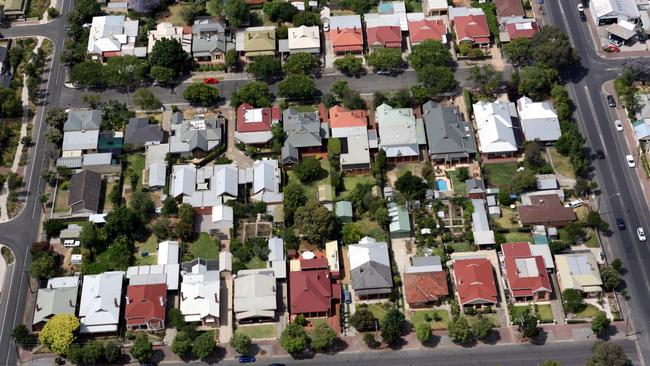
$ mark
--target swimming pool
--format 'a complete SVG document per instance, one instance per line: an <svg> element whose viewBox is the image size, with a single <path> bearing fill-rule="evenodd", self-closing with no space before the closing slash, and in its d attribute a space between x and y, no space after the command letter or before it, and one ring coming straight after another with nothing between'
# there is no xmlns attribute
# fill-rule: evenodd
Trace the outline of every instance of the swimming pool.
<svg viewBox="0 0 650 366"><path fill-rule="evenodd" d="M438 179L440 180L436 180L436 189L439 191L447 191L449 188L446 180Z"/></svg>

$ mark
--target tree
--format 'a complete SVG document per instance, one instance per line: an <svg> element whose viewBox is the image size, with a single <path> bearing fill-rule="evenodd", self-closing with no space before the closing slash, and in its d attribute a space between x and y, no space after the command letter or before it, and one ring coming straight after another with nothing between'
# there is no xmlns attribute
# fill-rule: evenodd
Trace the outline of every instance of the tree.
<svg viewBox="0 0 650 366"><path fill-rule="evenodd" d="M395 185L396 189L401 193L409 200L415 200L419 199L424 198L425 192L428 187L427 183L423 181L423 179L417 176L413 175L410 170L404 173L396 180Z"/></svg>
<svg viewBox="0 0 650 366"><path fill-rule="evenodd" d="M106 222L105 229L109 241L115 240L118 236L124 236L130 239L135 240L142 232L142 221L140 215L130 208L124 206L120 206L109 213L106 217Z"/></svg>
<svg viewBox="0 0 650 366"><path fill-rule="evenodd" d="M45 115L45 119L49 126L51 128L59 130L62 130L64 124L67 118L67 114L64 108L55 106L49 107Z"/></svg>
<svg viewBox="0 0 650 366"><path fill-rule="evenodd" d="M148 65L146 61L135 56L127 55L128 56L114 57L109 58L104 67L103 76L109 87L126 87L130 89L140 84L144 81L147 71Z"/></svg>
<svg viewBox="0 0 650 366"><path fill-rule="evenodd" d="M137 336L130 351L131 356L137 360L141 363L149 362L153 355L153 345L149 340L147 334L143 333L137 334Z"/></svg>
<svg viewBox="0 0 650 366"><path fill-rule="evenodd" d="M498 71L490 64L486 64L481 66L474 65L470 70L470 79L479 86L480 93L485 96L489 96L493 95L497 93L502 79L502 73Z"/></svg>
<svg viewBox="0 0 650 366"><path fill-rule="evenodd" d="M589 211L584 223L586 226L591 227L597 230L601 231L605 231L609 229L609 223L602 219L601 215L596 211Z"/></svg>
<svg viewBox="0 0 650 366"><path fill-rule="evenodd" d="M185 324L184 317L180 309L176 308L171 308L168 312L167 316L169 321L169 325L174 328L178 329L182 328Z"/></svg>
<svg viewBox="0 0 650 366"><path fill-rule="evenodd" d="M117 342L113 341L108 341L104 346L104 359L109 363L113 363L121 356L122 352L120 346Z"/></svg>
<svg viewBox="0 0 650 366"><path fill-rule="evenodd" d="M151 67L150 72L150 77L155 81L164 84L171 83L174 79L176 75L175 69L163 66L156 65Z"/></svg>
<svg viewBox="0 0 650 366"><path fill-rule="evenodd" d="M336 224L336 219L334 213L329 210L315 201L309 201L303 206L296 209L294 217L295 225L305 237L309 241L321 245L333 235Z"/></svg>
<svg viewBox="0 0 650 366"><path fill-rule="evenodd" d="M137 191L132 194L130 202L130 206L135 212L141 216L141 220L144 222L148 221L149 217L153 214L155 209L155 205L150 196L148 192L141 191Z"/></svg>
<svg viewBox="0 0 650 366"><path fill-rule="evenodd" d="M66 359L75 364L81 364L85 361L83 361L84 352L82 344L74 343L72 344L71 344L66 354Z"/></svg>
<svg viewBox="0 0 650 366"><path fill-rule="evenodd" d="M12 330L11 335L11 339L17 344L24 348L28 348L32 345L34 340L34 336L30 332L28 328L23 324L19 324Z"/></svg>
<svg viewBox="0 0 650 366"><path fill-rule="evenodd" d="M512 176L510 184L510 191L519 194L528 191L536 189L536 181L535 172L530 169L524 169L526 170L516 172L514 176Z"/></svg>
<svg viewBox="0 0 650 366"><path fill-rule="evenodd" d="M401 50L393 48L379 48L372 51L367 57L367 61L368 65L372 67L378 71L385 71L394 72L400 69L403 64L403 60L401 54Z"/></svg>
<svg viewBox="0 0 650 366"><path fill-rule="evenodd" d="M249 104L256 108L270 107L272 103L273 97L270 91L267 83L260 81L252 81L242 86L231 95L231 106L235 108L244 103Z"/></svg>
<svg viewBox="0 0 650 366"><path fill-rule="evenodd" d="M610 266L618 272L620 273L622 272L623 264L622 260L620 258L616 258L611 262Z"/></svg>
<svg viewBox="0 0 650 366"><path fill-rule="evenodd" d="M16 117L22 115L22 103L20 98L14 90L4 87L0 87L0 116L5 117Z"/></svg>
<svg viewBox="0 0 650 366"><path fill-rule="evenodd" d="M303 183L308 183L316 180L320 178L322 169L320 165L320 161L313 157L307 157L302 160L303 161L294 167L294 172L299 179Z"/></svg>
<svg viewBox="0 0 650 366"><path fill-rule="evenodd" d="M130 118L135 117L135 113L129 110L127 104L114 100L109 100L102 108L102 120L101 129L107 129L120 130L124 128L126 122Z"/></svg>
<svg viewBox="0 0 650 366"><path fill-rule="evenodd" d="M75 332L80 326L79 320L72 314L57 314L50 318L47 322L39 334L39 338L40 342L48 346L50 350L60 356L66 354L70 346L73 342L75 338Z"/></svg>
<svg viewBox="0 0 650 366"><path fill-rule="evenodd" d="M599 341L593 346L591 355L586 362L586 366L626 366L631 365L631 361L628 359L620 345L603 341Z"/></svg>
<svg viewBox="0 0 650 366"><path fill-rule="evenodd" d="M173 235L172 224L170 220L166 218L160 218L154 222L152 228L153 232L158 240L164 240L169 239Z"/></svg>
<svg viewBox="0 0 650 366"><path fill-rule="evenodd" d="M209 14L214 17L218 17L222 15L223 11L223 7L224 5L222 1L218 0L208 0L206 3L206 9L208 13Z"/></svg>
<svg viewBox="0 0 650 366"><path fill-rule="evenodd" d="M294 27L307 26L320 26L320 14L315 12L309 11L300 11L294 15L292 19L292 23Z"/></svg>
<svg viewBox="0 0 650 366"><path fill-rule="evenodd" d="M387 158L385 150L379 149L375 155L374 162L372 168L372 172L376 180L379 182L382 187L385 182L385 176L387 168Z"/></svg>
<svg viewBox="0 0 650 366"><path fill-rule="evenodd" d="M186 332L182 331L178 331L172 342L171 350L177 355L182 358L186 358L191 354L192 350L192 341Z"/></svg>
<svg viewBox="0 0 650 366"><path fill-rule="evenodd" d="M530 338L535 337L538 333L539 329L538 328L538 323L539 319L538 315L532 312L527 308L521 316L516 321L518 325L518 330L522 333L525 338Z"/></svg>
<svg viewBox="0 0 650 366"><path fill-rule="evenodd" d="M404 325L404 315L397 309L392 307L386 314L384 318L381 323L381 336L383 340L386 344L391 345L395 344L400 338L401 331Z"/></svg>
<svg viewBox="0 0 650 366"><path fill-rule="evenodd" d="M180 10L180 14L182 18L187 24L192 25L197 16L201 15L201 14L205 13L205 3L195 2L190 2L182 6Z"/></svg>
<svg viewBox="0 0 650 366"><path fill-rule="evenodd" d="M431 327L428 323L424 322L425 323L420 323L416 328L416 337L422 344L426 343L431 340L432 334Z"/></svg>
<svg viewBox="0 0 650 366"><path fill-rule="evenodd" d="M502 52L507 61L516 66L522 66L530 64L532 60L531 41L527 38L516 38L508 43L502 46Z"/></svg>
<svg viewBox="0 0 650 366"><path fill-rule="evenodd" d="M248 5L245 1L241 0L228 0L225 7L225 12L227 16L229 24L232 29L235 29L239 27L248 20L250 10Z"/></svg>
<svg viewBox="0 0 650 366"><path fill-rule="evenodd" d="M339 58L334 61L335 66L339 71L348 76L356 76L360 75L363 70L363 61L360 57L356 57L350 54L347 54L343 57Z"/></svg>
<svg viewBox="0 0 650 366"><path fill-rule="evenodd" d="M473 324L471 328L474 335L477 339L482 340L486 339L490 335L492 328L492 324L489 318L486 317L479 314L477 321Z"/></svg>
<svg viewBox="0 0 650 366"><path fill-rule="evenodd" d="M57 266L55 254L51 252L42 252L33 258L30 270L31 275L36 278L44 280L45 279L49 279L55 276L57 272Z"/></svg>
<svg viewBox="0 0 650 366"><path fill-rule="evenodd" d="M319 65L319 59L314 55L310 53L296 53L290 55L285 62L283 66L285 73L290 74L300 74L309 75L315 72Z"/></svg>
<svg viewBox="0 0 650 366"><path fill-rule="evenodd" d="M85 61L75 65L70 69L69 78L70 82L79 87L99 87L106 84L103 73L104 67L101 63L94 61Z"/></svg>
<svg viewBox="0 0 650 366"><path fill-rule="evenodd" d="M230 345L234 348L237 353L244 355L248 355L250 349L251 343L251 339L245 334L236 332L231 338Z"/></svg>
<svg viewBox="0 0 650 366"><path fill-rule="evenodd" d="M353 244L359 242L363 236L363 231L361 227L358 223L352 222L348 222L343 225L341 232L343 244Z"/></svg>
<svg viewBox="0 0 650 366"><path fill-rule="evenodd" d="M540 28L539 32L534 35L531 42L532 59L537 64L543 64L554 69L559 70L573 66L578 65L580 61L576 51L571 45L567 36L559 27L555 26L544 25Z"/></svg>
<svg viewBox="0 0 650 366"><path fill-rule="evenodd" d="M563 306L567 312L574 313L580 312L584 308L584 304L582 294L578 290L569 288L570 289L565 289L562 293Z"/></svg>
<svg viewBox="0 0 650 366"><path fill-rule="evenodd" d="M466 344L470 343L473 339L473 335L466 318L462 317L458 317L458 318L450 320L448 326L448 334L454 342L461 344Z"/></svg>
<svg viewBox="0 0 650 366"><path fill-rule="evenodd" d="M161 101L148 89L142 88L138 88L134 93L133 98L133 102L139 107L144 110L150 110L161 109L162 105Z"/></svg>
<svg viewBox="0 0 650 366"><path fill-rule="evenodd" d="M426 66L439 66L448 68L453 66L454 61L449 50L442 42L433 40L427 40L417 45L413 46L411 54L408 57L408 61L414 70L418 71Z"/></svg>
<svg viewBox="0 0 650 366"><path fill-rule="evenodd" d="M187 69L188 66L189 56L178 41L170 38L162 38L157 40L149 54L149 62L152 68L156 66L164 67L175 71L174 76L184 73Z"/></svg>
<svg viewBox="0 0 650 366"><path fill-rule="evenodd" d="M293 20L294 15L298 13L298 9L291 4L283 1L274 0L270 2L266 2L263 7L264 13L268 15L270 20L274 21L283 22L289 22Z"/></svg>
<svg viewBox="0 0 650 366"><path fill-rule="evenodd" d="M194 213L191 205L184 203L179 206L179 216L180 220L177 223L175 228L176 236L185 241L191 241L194 237L194 224L195 222Z"/></svg>
<svg viewBox="0 0 650 366"><path fill-rule="evenodd" d="M567 225L565 227L565 231L566 237L565 239L570 243L574 243L580 238L584 237L585 234L583 228L579 223L574 222Z"/></svg>
<svg viewBox="0 0 650 366"><path fill-rule="evenodd" d="M290 181L288 185L284 189L284 196L283 201L285 212L285 221L287 226L291 226L294 221L294 214L298 208L303 206L307 203L307 198L303 187L299 184L295 182Z"/></svg>
<svg viewBox="0 0 650 366"><path fill-rule="evenodd" d="M558 78L558 72L553 69L545 68L539 65L525 66L520 72L520 79L518 87L519 94L528 96L532 99L537 101L544 100L550 94L553 84Z"/></svg>
<svg viewBox="0 0 650 366"><path fill-rule="evenodd" d="M611 321L607 317L606 312L600 311L592 320L591 330L599 337L603 336L607 331Z"/></svg>
<svg viewBox="0 0 650 366"><path fill-rule="evenodd" d="M192 104L204 107L208 107L214 105L219 101L220 97L218 89L209 85L202 83L199 82L190 84L182 93L183 98Z"/></svg>
<svg viewBox="0 0 650 366"><path fill-rule="evenodd" d="M350 323L357 331L361 332L365 331L374 330L376 325L377 320L371 311L366 308L361 308L354 313L350 318Z"/></svg>
<svg viewBox="0 0 650 366"><path fill-rule="evenodd" d="M90 340L84 343L83 349L83 356L82 356L84 364L93 364L99 361L103 358L104 354L104 345L96 340Z"/></svg>
<svg viewBox="0 0 650 366"><path fill-rule="evenodd" d="M336 333L325 323L318 323L314 328L311 334L311 345L314 350L318 352L328 350L335 344L336 340Z"/></svg>
<svg viewBox="0 0 650 366"><path fill-rule="evenodd" d="M603 286L605 290L610 291L616 290L619 286L621 282L621 276L619 272L614 269L610 267L607 267L600 270L600 274L603 282Z"/></svg>
<svg viewBox="0 0 650 366"><path fill-rule="evenodd" d="M284 330L281 334L280 339L280 343L284 350L290 354L297 354L301 353L306 350L309 345L311 340L306 332L303 327L295 323L290 323Z"/></svg>
<svg viewBox="0 0 650 366"><path fill-rule="evenodd" d="M48 219L50 220L45 220L43 223L43 230L45 231L46 235L48 238L58 236L62 230L66 228L66 225L62 222L58 220L54 220Z"/></svg>
<svg viewBox="0 0 650 366"><path fill-rule="evenodd" d="M161 208L161 213L165 216L172 216L177 214L178 212L178 205L176 201L173 197L169 196L164 200L162 210Z"/></svg>
<svg viewBox="0 0 650 366"><path fill-rule="evenodd" d="M264 55L253 57L252 59L248 64L247 68L247 72L251 73L256 79L268 81L274 80L282 75L282 66L279 60L278 60L273 56Z"/></svg>
<svg viewBox="0 0 650 366"><path fill-rule="evenodd" d="M434 97L438 95L452 91L457 85L453 71L447 67L428 65L426 65L417 71L418 80L427 91L429 95Z"/></svg>
<svg viewBox="0 0 650 366"><path fill-rule="evenodd" d="M278 84L278 95L293 100L308 100L313 98L316 92L314 80L309 76L297 74L290 74Z"/></svg>

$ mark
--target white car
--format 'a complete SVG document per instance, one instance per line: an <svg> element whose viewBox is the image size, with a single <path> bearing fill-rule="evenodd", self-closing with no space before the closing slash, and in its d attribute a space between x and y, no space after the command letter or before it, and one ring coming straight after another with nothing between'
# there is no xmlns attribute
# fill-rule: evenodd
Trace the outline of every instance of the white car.
<svg viewBox="0 0 650 366"><path fill-rule="evenodd" d="M615 122L615 126L617 131L623 131L624 129L623 130L623 125L621 121L620 120L616 120Z"/></svg>
<svg viewBox="0 0 650 366"><path fill-rule="evenodd" d="M330 30L330 26L328 22L324 22L323 25L323 30L324 32L328 32Z"/></svg>
<svg viewBox="0 0 650 366"><path fill-rule="evenodd" d="M637 230L637 235L639 240L643 242L647 241L646 240L646 236L645 232L643 228L639 227Z"/></svg>
<svg viewBox="0 0 650 366"><path fill-rule="evenodd" d="M627 163L630 168L635 168L636 164L634 159L632 155L626 155L625 158Z"/></svg>
<svg viewBox="0 0 650 366"><path fill-rule="evenodd" d="M582 3L578 3L577 6L577 8L579 12L583 12L584 10L583 5Z"/></svg>

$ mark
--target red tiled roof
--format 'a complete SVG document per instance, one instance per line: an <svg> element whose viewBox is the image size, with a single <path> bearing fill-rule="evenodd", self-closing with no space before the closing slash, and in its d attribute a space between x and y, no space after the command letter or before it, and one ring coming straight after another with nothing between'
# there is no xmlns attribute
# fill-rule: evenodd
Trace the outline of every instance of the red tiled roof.
<svg viewBox="0 0 650 366"><path fill-rule="evenodd" d="M505 17L518 16L525 16L525 12L521 0L493 0L496 7L496 13L499 18Z"/></svg>
<svg viewBox="0 0 650 366"><path fill-rule="evenodd" d="M334 297L333 290L333 285L330 278L328 270L311 270L309 271L298 271L290 272L289 290L290 294L290 304L291 314L296 314L322 312L329 312L332 298L340 298L340 294Z"/></svg>
<svg viewBox="0 0 650 366"><path fill-rule="evenodd" d="M506 277L510 289L515 296L528 296L532 297L536 292L551 292L551 287L550 282L543 258L544 257L531 255L530 247L528 243L521 242L517 243L509 243L501 245L504 256ZM519 261L520 267L516 266Z"/></svg>
<svg viewBox="0 0 650 366"><path fill-rule="evenodd" d="M407 303L412 304L424 303L436 301L441 297L448 296L449 292L447 283L446 274L443 270L439 272L409 273L403 274L405 293Z"/></svg>
<svg viewBox="0 0 650 366"><path fill-rule="evenodd" d="M454 18L454 25L458 41L470 40L476 43L485 43L477 41L477 38L488 38L489 41L490 34L487 20L485 15L467 15L465 16L459 16Z"/></svg>
<svg viewBox="0 0 650 366"><path fill-rule="evenodd" d="M327 123L329 122L329 119L328 110L324 103L319 103L319 107L318 105L319 111L319 115L322 122Z"/></svg>
<svg viewBox="0 0 650 366"><path fill-rule="evenodd" d="M532 254L529 243L527 242L514 242L510 243L504 243L500 246L505 258L506 257L514 257L531 256Z"/></svg>
<svg viewBox="0 0 650 366"><path fill-rule="evenodd" d="M367 127L367 119L368 117L366 111L362 110L349 110L337 105L329 109L330 123L330 127L333 128L361 127Z"/></svg>
<svg viewBox="0 0 650 366"><path fill-rule="evenodd" d="M497 300L497 293L492 265L488 259L480 258L475 259L461 259L454 262L453 267L456 286L460 300L460 304L462 305L479 300L482 302L491 302L495 303Z"/></svg>
<svg viewBox="0 0 650 366"><path fill-rule="evenodd" d="M125 317L128 324L142 324L146 323L150 320L159 320L164 322L165 318L166 295L167 289L166 284L152 284L148 285L132 285L127 288L128 303L126 304Z"/></svg>
<svg viewBox="0 0 650 366"><path fill-rule="evenodd" d="M329 264L326 258L319 257L315 257L317 258L309 259L302 259L300 260L301 270L323 269L328 268Z"/></svg>
<svg viewBox="0 0 650 366"><path fill-rule="evenodd" d="M532 205L521 205L517 206L517 210L521 224L525 225L532 224L562 225L576 220L576 213L570 208L564 207L558 195L553 194L547 195L539 195L530 197Z"/></svg>
<svg viewBox="0 0 650 366"><path fill-rule="evenodd" d="M413 21L409 21L408 24L411 44L416 44L428 40L436 40L441 41L443 35L447 33L446 25L441 19L434 20L422 19L424 20Z"/></svg>
<svg viewBox="0 0 650 366"><path fill-rule="evenodd" d="M248 132L257 132L270 131L273 114L272 108L261 108L260 120L250 121L245 120L245 111L256 109L249 104L245 103L240 105L237 109L237 132L243 133Z"/></svg>
<svg viewBox="0 0 650 366"><path fill-rule="evenodd" d="M274 123L280 121L281 117L281 111L279 107L275 106L271 108L271 117L272 123Z"/></svg>
<svg viewBox="0 0 650 366"><path fill-rule="evenodd" d="M359 52L363 50L363 37L361 29L344 28L344 29L337 28L330 31L330 35L333 48L335 52Z"/></svg>
<svg viewBox="0 0 650 366"><path fill-rule="evenodd" d="M381 46L391 48L401 48L401 31L399 26L380 26L378 27L368 28L366 31L367 36L367 40L370 47Z"/></svg>
<svg viewBox="0 0 650 366"><path fill-rule="evenodd" d="M537 22L533 21L528 23L510 23L505 26L507 32L511 40L518 38L525 38L532 39L534 35L538 32Z"/></svg>

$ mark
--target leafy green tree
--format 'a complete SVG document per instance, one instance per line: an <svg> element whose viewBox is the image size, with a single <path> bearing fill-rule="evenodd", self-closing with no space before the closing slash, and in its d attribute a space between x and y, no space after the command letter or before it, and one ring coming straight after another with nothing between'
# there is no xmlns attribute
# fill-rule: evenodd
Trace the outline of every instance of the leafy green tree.
<svg viewBox="0 0 650 366"><path fill-rule="evenodd" d="M602 341L598 341L593 347L591 356L586 360L586 366L627 366L631 365L631 362L625 354L622 347L619 344Z"/></svg>
<svg viewBox="0 0 650 366"><path fill-rule="evenodd" d="M109 363L114 363L122 354L122 352L120 346L117 342L113 341L108 341L108 342L104 344L104 359Z"/></svg>
<svg viewBox="0 0 650 366"><path fill-rule="evenodd" d="M137 85L142 84L147 74L148 65L146 61L134 56L127 55L129 56L113 57L109 58L104 67L103 76L108 86L113 87L123 87L132 88Z"/></svg>
<svg viewBox="0 0 650 366"><path fill-rule="evenodd" d="M311 341L308 335L302 326L295 323L290 323L284 330L281 334L280 339L280 343L283 349L290 354L297 354L301 353L306 350L309 345Z"/></svg>
<svg viewBox="0 0 650 366"><path fill-rule="evenodd" d="M516 66L522 66L530 64L532 60L531 41L527 38L515 38L510 42L502 46L502 52L507 61Z"/></svg>
<svg viewBox="0 0 650 366"><path fill-rule="evenodd" d="M368 332L363 334L363 338L364 344L365 342L367 346L372 349L376 348L380 345L378 341L376 339L374 333Z"/></svg>
<svg viewBox="0 0 650 366"><path fill-rule="evenodd" d="M78 329L80 325L79 320L72 314L57 314L50 318L47 322L39 334L39 339L41 343L47 345L50 350L60 356L66 354L70 346L74 341L75 337L75 333Z"/></svg>
<svg viewBox="0 0 650 366"><path fill-rule="evenodd" d="M356 57L350 54L347 54L343 57L339 58L334 61L335 66L339 71L348 76L357 76L361 74L363 70L363 61L360 57Z"/></svg>
<svg viewBox="0 0 650 366"><path fill-rule="evenodd" d="M220 97L219 90L216 88L206 84L197 82L191 84L184 90L182 94L183 98L192 104L204 107L208 107L214 105L219 101Z"/></svg>
<svg viewBox="0 0 650 366"><path fill-rule="evenodd" d="M5 117L19 117L22 113L22 103L19 96L14 90L4 87L0 87L0 116Z"/></svg>
<svg viewBox="0 0 650 366"><path fill-rule="evenodd" d="M621 280L621 276L619 272L614 269L610 267L607 267L600 270L600 274L603 282L603 286L605 290L610 291L616 290L620 286Z"/></svg>
<svg viewBox="0 0 650 366"><path fill-rule="evenodd" d="M323 245L327 239L331 238L336 227L336 219L334 213L329 210L315 201L309 201L303 206L296 209L294 216L295 225L305 237L309 241L316 244Z"/></svg>
<svg viewBox="0 0 650 366"><path fill-rule="evenodd" d="M486 339L490 335L492 328L492 324L489 318L486 317L479 314L477 321L473 324L471 328L474 335L477 339L482 340Z"/></svg>
<svg viewBox="0 0 650 366"><path fill-rule="evenodd" d="M607 331L610 325L610 321L607 317L605 312L601 311L592 319L591 330L599 337L603 336Z"/></svg>
<svg viewBox="0 0 650 366"><path fill-rule="evenodd" d="M496 94L502 81L502 73L496 70L493 65L488 64L480 66L474 65L470 70L470 79L479 86L481 94L485 96L490 96Z"/></svg>
<svg viewBox="0 0 650 366"><path fill-rule="evenodd" d="M245 1L241 0L228 0L225 7L225 12L229 22L230 28L235 29L239 27L248 20L250 10L249 6Z"/></svg>
<svg viewBox="0 0 650 366"><path fill-rule="evenodd" d="M268 15L270 20L280 22L288 22L292 21L293 17L298 13L298 9L290 3L289 3L283 1L275 0L270 2L266 2L263 7L264 13Z"/></svg>
<svg viewBox="0 0 650 366"><path fill-rule="evenodd" d="M206 9L207 11L211 16L218 17L222 15L224 8L223 10L224 5L222 1L218 0L208 0L206 3Z"/></svg>
<svg viewBox="0 0 650 366"><path fill-rule="evenodd" d="M539 65L525 66L520 72L520 79L518 87L518 90L521 95L526 95L535 101L543 100L550 94L553 84L558 78L558 72L553 69L545 68Z"/></svg>
<svg viewBox="0 0 650 366"><path fill-rule="evenodd" d="M141 363L145 363L150 361L153 355L153 345L149 340L147 334L141 332L136 338L130 351L131 356L137 360Z"/></svg>
<svg viewBox="0 0 650 366"><path fill-rule="evenodd" d="M185 324L184 317L180 309L176 308L173 308L168 311L167 317L170 326L176 329L178 329L182 328Z"/></svg>
<svg viewBox="0 0 650 366"><path fill-rule="evenodd" d="M307 26L320 26L320 14L315 12L309 11L300 11L294 15L292 19L292 23L294 27Z"/></svg>
<svg viewBox="0 0 650 366"><path fill-rule="evenodd" d="M536 181L535 172L529 169L521 171L517 172L511 179L510 186L510 191L517 194L536 189Z"/></svg>
<svg viewBox="0 0 650 366"><path fill-rule="evenodd" d="M176 236L180 238L181 240L186 242L194 240L194 221L195 223L194 213L191 205L183 203L179 207L179 216L180 220L176 223L175 230Z"/></svg>
<svg viewBox="0 0 650 366"><path fill-rule="evenodd" d="M192 341L186 332L182 331L179 331L174 338L172 342L171 348L174 353L183 359L191 355L192 349Z"/></svg>
<svg viewBox="0 0 650 366"><path fill-rule="evenodd" d="M105 129L122 130L129 118L135 117L135 113L129 110L127 104L114 100L109 100L102 108L103 115L101 128Z"/></svg>
<svg viewBox="0 0 650 366"><path fill-rule="evenodd" d="M309 75L315 72L319 66L319 59L315 55L308 53L296 53L290 55L285 62L283 66L285 73L290 74L300 74Z"/></svg>
<svg viewBox="0 0 650 366"><path fill-rule="evenodd" d="M532 312L527 308L521 316L514 321L517 323L519 332L526 338L532 338L536 336L539 332L538 323L539 319L538 315Z"/></svg>
<svg viewBox="0 0 650 366"><path fill-rule="evenodd" d="M140 215L143 222L146 222L154 212L155 209L155 205L148 192L141 191L137 191L132 194L130 202L130 208Z"/></svg>
<svg viewBox="0 0 650 366"><path fill-rule="evenodd" d="M150 73L150 77L157 82L164 84L167 84L172 82L176 76L176 71L175 69L163 66L156 65L151 67Z"/></svg>
<svg viewBox="0 0 650 366"><path fill-rule="evenodd" d="M557 26L544 25L540 28L539 32L534 35L531 42L531 48L533 61L537 64L543 64L559 71L566 68L579 64L580 60L575 49L571 45L567 35Z"/></svg>
<svg viewBox="0 0 650 366"><path fill-rule="evenodd" d="M307 202L307 198L304 189L301 185L296 182L291 181L284 189L284 197L283 201L285 212L285 223L289 226L293 225L294 219L294 214L298 208L304 206Z"/></svg>
<svg viewBox="0 0 650 366"><path fill-rule="evenodd" d="M33 258L32 263L30 268L30 272L33 277L43 280L45 279L49 279L55 276L57 272L57 266L55 254L50 252L43 252Z"/></svg>
<svg viewBox="0 0 650 366"><path fill-rule="evenodd" d="M231 72L234 71L238 70L240 66L239 57L237 52L236 49L230 49L226 51L225 56L225 62L227 70ZM215 1L219 2L219 0L212 0L210 1Z"/></svg>
<svg viewBox="0 0 650 366"><path fill-rule="evenodd" d="M83 347L81 344L77 343L72 343L74 344L71 344L65 356L67 360L75 364L83 364L83 360L84 352Z"/></svg>
<svg viewBox="0 0 650 366"><path fill-rule="evenodd" d="M454 61L448 48L442 42L433 40L427 40L417 45L413 46L411 54L408 56L408 60L414 70L418 71L426 66L432 66L451 67L454 65Z"/></svg>
<svg viewBox="0 0 650 366"><path fill-rule="evenodd" d="M403 174L396 180L395 185L396 189L405 196L408 200L414 200L423 198L428 187L427 183L423 181L423 179L417 176L413 175L411 171L407 171Z"/></svg>
<svg viewBox="0 0 650 366"><path fill-rule="evenodd" d="M567 225L565 227L565 235L564 239L570 243L574 243L580 238L584 237L585 233L583 227L578 223L574 222Z"/></svg>
<svg viewBox="0 0 650 366"><path fill-rule="evenodd" d="M164 67L175 71L175 76L183 73L188 69L189 59L189 55L183 49L181 44L176 40L168 38L162 38L156 42L149 54L149 62L152 68L156 66Z"/></svg>
<svg viewBox="0 0 650 366"><path fill-rule="evenodd" d="M142 232L142 221L140 215L133 210L124 206L120 206L109 213L106 217L106 222L105 229L109 241L115 240L118 236L124 236L130 239L135 240Z"/></svg>
<svg viewBox="0 0 650 366"><path fill-rule="evenodd" d="M54 220L48 219L50 220L45 220L43 223L43 229L45 232L47 237L54 237L59 235L61 231L62 230L66 228L65 224L58 220Z"/></svg>
<svg viewBox="0 0 650 366"><path fill-rule="evenodd" d="M104 355L104 345L100 342L96 340L90 340L84 343L83 349L83 362L86 364L92 364L96 363L102 359Z"/></svg>
<svg viewBox="0 0 650 366"><path fill-rule="evenodd" d="M67 118L67 115L63 107L53 106L48 108L45 114L45 119L49 126L50 127L56 129L61 130Z"/></svg>
<svg viewBox="0 0 650 366"><path fill-rule="evenodd" d="M465 317L459 317L458 318L450 320L448 326L448 334L454 342L461 344L466 344L470 343L473 339L473 335L469 325Z"/></svg>
<svg viewBox="0 0 650 366"><path fill-rule="evenodd" d="M11 335L11 339L17 344L24 348L28 348L34 343L35 337L30 332L28 328L23 324L19 324L12 330Z"/></svg>
<svg viewBox="0 0 650 366"><path fill-rule="evenodd" d="M310 76L295 74L290 74L278 84L278 94L283 97L295 100L308 100L313 98L316 92L314 80Z"/></svg>
<svg viewBox="0 0 650 366"><path fill-rule="evenodd" d="M391 308L386 314L384 318L381 322L381 336L384 342L389 345L393 345L400 339L400 335L405 321L404 315L397 308Z"/></svg>
<svg viewBox="0 0 650 366"><path fill-rule="evenodd" d="M272 103L273 97L270 91L267 83L260 81L253 81L243 85L231 95L231 106L235 108L244 103L249 104L256 108L270 107Z"/></svg>
<svg viewBox="0 0 650 366"><path fill-rule="evenodd" d="M620 258L616 258L611 262L610 266L618 272L620 273L622 272L623 264L622 260Z"/></svg>
<svg viewBox="0 0 650 366"><path fill-rule="evenodd" d="M311 345L314 350L318 352L328 350L335 344L336 340L336 333L325 323L318 323L314 328L311 334Z"/></svg>
<svg viewBox="0 0 650 366"><path fill-rule="evenodd" d="M596 211L589 211L584 223L587 226L601 231L605 231L609 229L609 225L606 221L602 219L601 215Z"/></svg>
<svg viewBox="0 0 650 366"><path fill-rule="evenodd" d="M584 303L582 295L578 290L572 289L565 289L562 293L563 306L567 312L574 313L581 312L584 308Z"/></svg>
<svg viewBox="0 0 650 366"><path fill-rule="evenodd" d="M376 325L377 320L372 312L365 308L361 308L356 311L350 318L350 323L356 330L360 332L374 330Z"/></svg>
<svg viewBox="0 0 650 366"><path fill-rule="evenodd" d="M75 65L70 69L69 78L70 82L80 87L99 87L106 84L104 77L104 67L101 63L93 61L85 61Z"/></svg>
<svg viewBox="0 0 650 366"><path fill-rule="evenodd" d="M257 56L252 58L248 64L247 68L247 72L251 73L256 79L268 81L272 80L281 76L282 74L282 66L279 60L278 60L273 56L264 55L262 56Z"/></svg>
<svg viewBox="0 0 650 366"><path fill-rule="evenodd" d="M163 106L161 102L149 89L143 88L138 88L134 93L133 98L133 102L139 107L144 110L154 110L159 109Z"/></svg>
<svg viewBox="0 0 650 366"><path fill-rule="evenodd" d="M431 96L436 96L440 94L449 92L456 88L457 84L453 71L447 67L428 65L426 65L417 71L418 80Z"/></svg>
<svg viewBox="0 0 650 366"><path fill-rule="evenodd" d="M178 212L178 205L176 201L173 197L169 196L163 201L163 206L161 210L161 213L165 216L172 216L177 214Z"/></svg>
<svg viewBox="0 0 650 366"><path fill-rule="evenodd" d="M192 25L197 16L205 12L206 8L205 7L205 3L195 2L190 2L185 4L180 10L180 14L183 19L187 24Z"/></svg>
<svg viewBox="0 0 650 366"><path fill-rule="evenodd" d="M299 179L303 183L308 183L316 180L320 178L322 169L320 165L320 161L313 157L305 157L301 163L297 164L294 168L294 172Z"/></svg>
<svg viewBox="0 0 650 366"><path fill-rule="evenodd" d="M352 222L348 222L343 225L341 232L343 244L353 244L359 242L363 236L363 231L361 227L358 223Z"/></svg>
<svg viewBox="0 0 650 366"><path fill-rule="evenodd" d="M425 323L420 323L416 328L416 337L420 342L424 344L431 340L432 334L431 327L428 323L424 322Z"/></svg>
<svg viewBox="0 0 650 366"><path fill-rule="evenodd" d="M388 71L393 72L399 70L402 66L404 62L402 58L401 50L393 48L379 48L372 51L367 57L367 61L368 65L379 71Z"/></svg>
<svg viewBox="0 0 650 366"><path fill-rule="evenodd" d="M238 353L244 355L248 355L250 350L251 343L251 339L247 335L242 333L237 332L231 337L230 344L234 349Z"/></svg>

